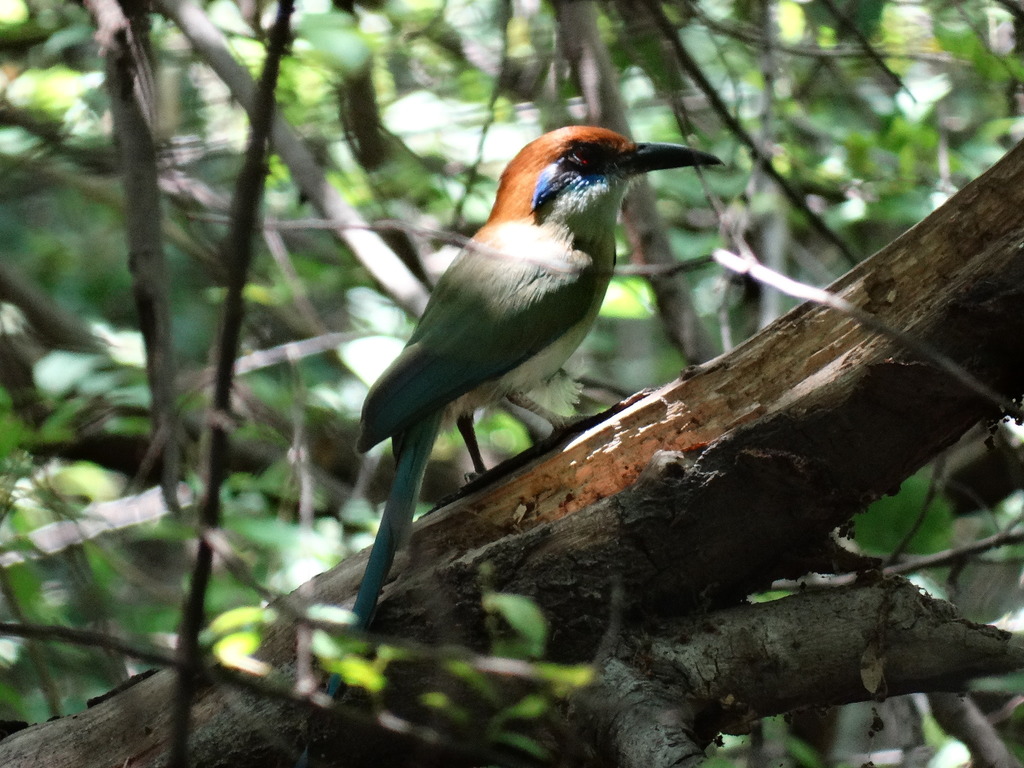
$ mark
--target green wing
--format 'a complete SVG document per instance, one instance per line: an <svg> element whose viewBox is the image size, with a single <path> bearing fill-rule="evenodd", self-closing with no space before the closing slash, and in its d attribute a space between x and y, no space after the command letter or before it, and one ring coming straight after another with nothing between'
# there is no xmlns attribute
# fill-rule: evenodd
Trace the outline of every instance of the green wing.
<svg viewBox="0 0 1024 768"><path fill-rule="evenodd" d="M560 254L557 262L538 252L536 259L513 258L469 249L461 254L441 278L408 345L372 388L363 409L363 429L359 446L363 450L402 431L482 384L498 378L535 356L592 313L600 302L609 276L599 276L589 257L582 253Z"/></svg>

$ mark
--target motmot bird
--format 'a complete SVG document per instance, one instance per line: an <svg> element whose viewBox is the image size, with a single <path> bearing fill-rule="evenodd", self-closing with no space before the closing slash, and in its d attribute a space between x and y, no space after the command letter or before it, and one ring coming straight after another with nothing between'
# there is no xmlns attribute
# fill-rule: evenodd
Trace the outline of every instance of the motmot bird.
<svg viewBox="0 0 1024 768"><path fill-rule="evenodd" d="M429 455L440 428L453 420L459 425L480 471L472 430L473 411L510 397L520 402L546 401L556 413L573 406L580 390L561 369L587 333L599 311L615 264L614 225L629 181L652 170L721 164L716 156L674 144L636 143L617 133L598 127L572 126L549 132L526 145L503 171L490 217L442 275L407 346L370 389L364 404L358 448L364 452L390 436L396 461L396 474L353 608L355 628L368 628L397 550L407 537ZM341 678L332 674L327 690L332 697L339 690ZM308 747L295 768L308 767Z"/></svg>
<svg viewBox="0 0 1024 768"><path fill-rule="evenodd" d="M397 471L354 605L357 627L369 626L396 552L408 535L428 458L440 428L458 420L472 452L472 413L507 397L552 402L555 412L573 406L580 390L560 369L586 335L600 309L615 263L615 223L628 183L643 173L660 169L721 164L715 156L675 144L636 143L618 133L598 127L570 126L547 133L526 145L503 170L490 217L441 276L406 347L370 389L363 408L358 450L365 451L391 436Z"/></svg>

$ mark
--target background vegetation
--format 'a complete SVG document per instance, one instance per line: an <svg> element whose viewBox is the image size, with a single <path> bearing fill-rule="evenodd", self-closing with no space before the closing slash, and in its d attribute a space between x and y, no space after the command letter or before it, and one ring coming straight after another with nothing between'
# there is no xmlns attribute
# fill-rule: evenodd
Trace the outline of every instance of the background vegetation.
<svg viewBox="0 0 1024 768"><path fill-rule="evenodd" d="M767 288L725 274L706 257L717 246L751 252L775 270L823 286L913 225L1001 156L1024 133L1024 8L1017 3L892 0L563 4L409 0L349 4L307 0L298 9L277 92L281 114L339 198L326 203L311 193L310 169L272 155L258 255L245 288L246 319L236 385L230 473L222 490L224 550L207 593L207 609L221 620L220 658L241 658L259 642L258 614L226 613L286 593L370 542L391 463L384 448L360 457L353 448L365 389L407 339L424 294L460 240L484 222L504 163L539 132L567 123L625 120L637 139L682 141L723 158L724 170L652 174L672 259L638 250L632 224L620 242L620 268L597 326L577 358L588 385L583 410L595 411L742 342L794 303ZM216 0L201 7L160 0L149 17L167 299L172 323L175 430L152 440L154 411L125 235L138 225L126 203L110 100L109 41L97 32L98 4L0 0L0 584L2 621L92 629L124 642L169 646L178 627L194 547L190 502L202 494L212 353L227 273L221 245L249 126L232 75L217 59L225 51L257 75L274 9L247 1ZM979 429L860 517L844 544L894 565L910 555L936 555L912 577L932 594L948 597L971 619L1019 630L1022 605L1022 436L1018 427L1007 424ZM920 697L753 724L751 735L725 739L714 761L807 765L912 762L943 768L967 761L964 745L939 728ZM36 721L72 712L147 666L111 650L0 635L0 719ZM1019 759L1024 756L1023 677L985 681L977 697ZM491 463L527 448L545 427L511 409L482 418L480 436ZM437 443L423 508L458 488L469 466L459 439L449 434ZM162 484L187 509L169 516L155 486ZM340 210L371 223L325 226ZM384 251L401 260L380 270ZM204 23L224 38L202 37Z"/></svg>

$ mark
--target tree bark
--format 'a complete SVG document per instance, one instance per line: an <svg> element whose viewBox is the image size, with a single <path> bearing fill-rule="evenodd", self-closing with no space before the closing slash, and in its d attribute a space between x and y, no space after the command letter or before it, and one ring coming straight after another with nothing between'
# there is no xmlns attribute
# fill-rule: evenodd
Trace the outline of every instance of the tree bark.
<svg viewBox="0 0 1024 768"><path fill-rule="evenodd" d="M839 570L845 556L832 533L979 421L1001 419L1001 409L889 338L866 330L836 310L803 304L734 351L625 406L591 428L489 473L458 499L422 520L383 597L374 630L383 634L486 651L491 640L481 603L482 589L528 595L551 622L546 657L566 663L596 662L605 673L589 695L578 696L568 717L521 724L523 732L546 743L567 763L601 754L608 764L674 765L690 763L719 728L739 729L745 720L800 706L882 697L899 691L957 691L970 677L1022 668L1020 643L1004 633L958 620L953 610L898 581L863 579L853 586L737 608L744 597L780 578ZM1019 146L940 209L831 287L832 292L953 360L1009 399L1024 392L1024 149ZM500 758L486 741L485 712L461 729L418 707L420 693L444 687L454 698L466 693L439 679L435 664L414 661L389 667L389 685L373 711L350 696L337 720L313 723L314 756L328 752L322 765L469 765ZM0 765L155 766L164 762L173 674L165 670L75 716L35 726L0 742ZM207 685L196 699L192 747L200 765L290 765L306 739L303 708L233 687ZM336 603L352 598L365 561L358 555L312 583L315 601ZM293 655L294 624L284 619L269 632L260 657L286 671ZM656 759L629 744L628 718L664 727L639 747L666 746ZM520 695L526 683L495 673L492 682L511 695Z"/></svg>

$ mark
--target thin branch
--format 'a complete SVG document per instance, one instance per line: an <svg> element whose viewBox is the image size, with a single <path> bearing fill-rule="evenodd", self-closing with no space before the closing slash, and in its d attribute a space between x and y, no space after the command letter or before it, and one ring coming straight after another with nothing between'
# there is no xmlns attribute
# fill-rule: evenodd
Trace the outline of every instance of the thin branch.
<svg viewBox="0 0 1024 768"><path fill-rule="evenodd" d="M264 227L262 231L264 241L271 256L278 267L282 277L292 297L292 302L296 311L301 317L307 326L309 331L319 334L324 334L328 332L328 328L318 314L309 297L306 287L302 281L291 259L288 249L280 232Z"/></svg>
<svg viewBox="0 0 1024 768"><path fill-rule="evenodd" d="M31 549L14 549L10 551L0 552L0 569L33 559L49 556L109 533L128 527L154 521L167 514L168 510L161 489L152 488L143 492L109 501L90 504L73 519L56 521L42 526L17 538L29 545ZM181 482L176 489L176 506L191 503L191 493L188 486Z"/></svg>
<svg viewBox="0 0 1024 768"><path fill-rule="evenodd" d="M202 679L272 699L290 702L346 721L378 726L390 732L412 738L425 745L444 745L456 751L458 746L446 739L442 733L399 717L387 711L371 714L340 704L325 694L317 691L302 694L276 680L273 672L269 678L225 666L204 666L194 672ZM108 650L152 665L181 669L181 660L171 653L130 643L103 633L60 626L24 623L0 622L0 636L20 637L25 639L64 643L80 647ZM425 652L434 651L430 657L442 662L454 659L470 665L481 673L501 677L510 677L543 684L547 682L544 672L535 665L517 660L438 653L432 647L420 646ZM507 764L507 756L479 745L469 745L467 753L491 758L488 762Z"/></svg>
<svg viewBox="0 0 1024 768"><path fill-rule="evenodd" d="M480 242L460 233L393 219L385 219L369 224L350 224L338 221L310 220L284 220L268 219L263 225L263 229L274 229L282 231L290 231L308 229L364 229L374 231L401 231L429 237L447 245L473 250L477 253L497 259L513 258L518 262L533 263L554 271L566 271L565 264L550 258L528 258L520 254L510 254ZM710 256L703 256L680 262L675 260L663 263L616 265L611 274L651 276L667 276L696 270L714 262ZM226 217L214 215L202 215L195 218L209 221L226 222Z"/></svg>
<svg viewBox="0 0 1024 768"><path fill-rule="evenodd" d="M748 191L752 197L769 187L771 182L764 168L764 158L772 156L776 138L776 106L779 65L777 52L779 32L778 25L778 4L773 0L766 0L760 4L759 11L763 34L762 43L758 50L758 60L762 81L759 112L759 142L762 154L755 162L748 185ZM784 208L777 196L772 196L775 204L759 212L755 204L748 207L759 245L759 252L767 265L779 271L784 271L791 238ZM782 313L781 293L772 291L756 292L758 305L757 329L763 328ZM728 292L723 292L723 303Z"/></svg>
<svg viewBox="0 0 1024 768"><path fill-rule="evenodd" d="M947 455L943 454L934 463L928 488L924 499L913 523L886 559L883 567L891 566L898 561L916 536L927 518L927 514L939 491L939 478L944 467Z"/></svg>
<svg viewBox="0 0 1024 768"><path fill-rule="evenodd" d="M1021 768L1021 763L1007 747L992 724L970 696L953 693L935 692L928 695L929 704L937 722L948 734L958 739L969 748L972 758L971 765L977 768Z"/></svg>
<svg viewBox="0 0 1024 768"><path fill-rule="evenodd" d="M219 527L221 487L228 469L230 415L233 375L244 315L244 292L251 260L259 208L265 184L267 155L275 106L274 94L281 60L288 40L290 18L294 8L292 0L281 0L269 37L266 59L250 113L251 131L243 165L238 176L231 212L231 230L225 242L228 281L216 351L217 358L211 418L206 484L199 508L201 530L214 531ZM197 673L202 665L199 635L205 623L205 598L212 571L214 551L205 536L201 536L188 595L185 603L178 650L180 663L174 713L171 766L185 768L189 765L188 748L191 702L198 684Z"/></svg>
<svg viewBox="0 0 1024 768"><path fill-rule="evenodd" d="M33 335L47 347L82 352L101 352L105 345L82 320L81 316L73 313L63 307L51 296L42 291L34 282L23 275L10 263L0 263L0 302L13 304L20 310L31 327Z"/></svg>
<svg viewBox="0 0 1024 768"><path fill-rule="evenodd" d="M822 0L822 2L836 20L840 28L854 36L867 56L881 71L886 79L899 91L903 91L915 101L912 93L906 87L899 76L888 67L882 55L871 43L856 24L849 17L846 13L835 4L834 0Z"/></svg>
<svg viewBox="0 0 1024 768"><path fill-rule="evenodd" d="M699 3L692 3L688 7L702 24L710 30L755 47L763 45L762 34L750 25L717 19L707 14ZM865 51L859 46L836 45L836 47L824 48L813 43L799 44L776 42L779 52L794 56L827 59L864 59ZM875 52L883 59L927 62L947 65L958 61L953 55L947 52L920 50L911 52L894 49L880 49L876 47Z"/></svg>
<svg viewBox="0 0 1024 768"><path fill-rule="evenodd" d="M146 124L146 133L150 133L155 125L156 102L155 85L148 50L146 16L137 12L143 9L141 5L128 4L124 6L117 0L87 0L85 4L94 17L97 27L95 38L101 52L109 61L116 60L119 65L125 66L130 73L129 78L115 80L132 92L131 96L121 94L125 99L133 102L138 108L138 115Z"/></svg>
<svg viewBox="0 0 1024 768"><path fill-rule="evenodd" d="M495 107L502 90L509 65L509 21L512 16L511 2L504 0L500 4L499 26L502 31L502 44L498 69L494 76L494 82L489 95L485 113L486 117L480 128L475 157L467 171L462 193L456 204L450 220L451 229L460 228L464 224L463 215L463 208L479 176L479 167L482 160L486 138L495 119Z"/></svg>
<svg viewBox="0 0 1024 768"><path fill-rule="evenodd" d="M104 176L87 173L82 167L69 167L65 164L38 157L32 158L18 157L16 161L18 169L65 190L72 190L89 203L97 203L122 215L125 207L123 192L116 182ZM204 245L197 242L176 223L165 218L161 222L163 237L170 243L201 264L212 270L220 266L213 263ZM14 164L13 156L0 154L0 159L5 163L0 168L0 173L9 174L9 163Z"/></svg>
<svg viewBox="0 0 1024 768"><path fill-rule="evenodd" d="M318 711L343 721L374 725L396 734L411 738L424 745L443 746L457 752L459 748L440 732L404 719L388 711L372 714L340 704L325 694L315 690L305 695L275 679L276 675L265 677L226 667L205 665L194 672L202 679L267 698L294 703L312 711ZM80 647L108 650L152 665L181 669L181 660L172 653L138 645L98 632L61 626L24 623L0 622L0 636L20 637L25 639L64 643ZM437 654L438 661L458 659L484 674L516 678L544 684L548 679L535 665L514 660L471 657L467 660L460 654ZM466 753L489 759L484 761L508 764L508 755L476 744L466 746ZM278 747L288 747L282 740ZM138 675L132 682L139 681Z"/></svg>
<svg viewBox="0 0 1024 768"><path fill-rule="evenodd" d="M57 717L62 714L61 699L57 685L40 647L36 642L32 642L32 638L27 638L26 648L29 659L36 672L42 693L51 717ZM3 597L7 610L18 622L15 626L26 624L25 615L21 608L21 602L12 585L9 572L5 569L0 569L0 593ZM8 623L0 623L1 628Z"/></svg>
<svg viewBox="0 0 1024 768"><path fill-rule="evenodd" d="M235 363L235 375L239 376L286 362L292 362L329 351L348 341L364 336L364 334L355 332L331 332L310 338L281 344L273 347L252 352L238 358Z"/></svg>
<svg viewBox="0 0 1024 768"><path fill-rule="evenodd" d="M306 420L306 406L308 395L298 368L293 364L291 368L293 388L301 394L293 400L293 436L288 458L298 487L298 517L301 528L307 533L312 531L314 522L314 480L311 469L310 444ZM300 624L296 629L296 641L295 688L297 693L310 693L317 688L317 680L313 670L312 629ZM307 582L296 590L301 598L308 601L313 600L312 589Z"/></svg>
<svg viewBox="0 0 1024 768"><path fill-rule="evenodd" d="M616 265L613 274L623 276L657 276L668 277L700 270L716 262L711 256L702 256L672 263L642 264L632 264Z"/></svg>
<svg viewBox="0 0 1024 768"><path fill-rule="evenodd" d="M916 572L926 568L941 567L960 562L970 557L1005 546L1015 545L1024 542L1024 531L1015 531L1011 528L959 547L949 549L923 556L908 558L885 569L886 574L899 575Z"/></svg>
<svg viewBox="0 0 1024 768"><path fill-rule="evenodd" d="M109 36L107 62L107 80L124 189L125 218L133 292L146 352L147 377L151 394L151 460L161 459L161 486L167 507L178 514L177 484L180 476L179 427L175 407L174 383L176 376L172 339L172 323L168 287L170 283L163 248L161 224L162 220L156 149L152 130L155 122L155 96L148 47L148 16L136 14L123 19L123 27ZM93 7L107 9L104 17L122 8L115 2L91 0ZM141 11L142 6L127 5Z"/></svg>
<svg viewBox="0 0 1024 768"><path fill-rule="evenodd" d="M60 642L82 647L102 649L115 652L129 658L133 658L146 663L171 668L178 666L178 660L172 652L130 643L126 641L101 632L90 630L77 629L59 625L39 625L20 621L18 622L0 622L0 636L18 637L49 642Z"/></svg>

